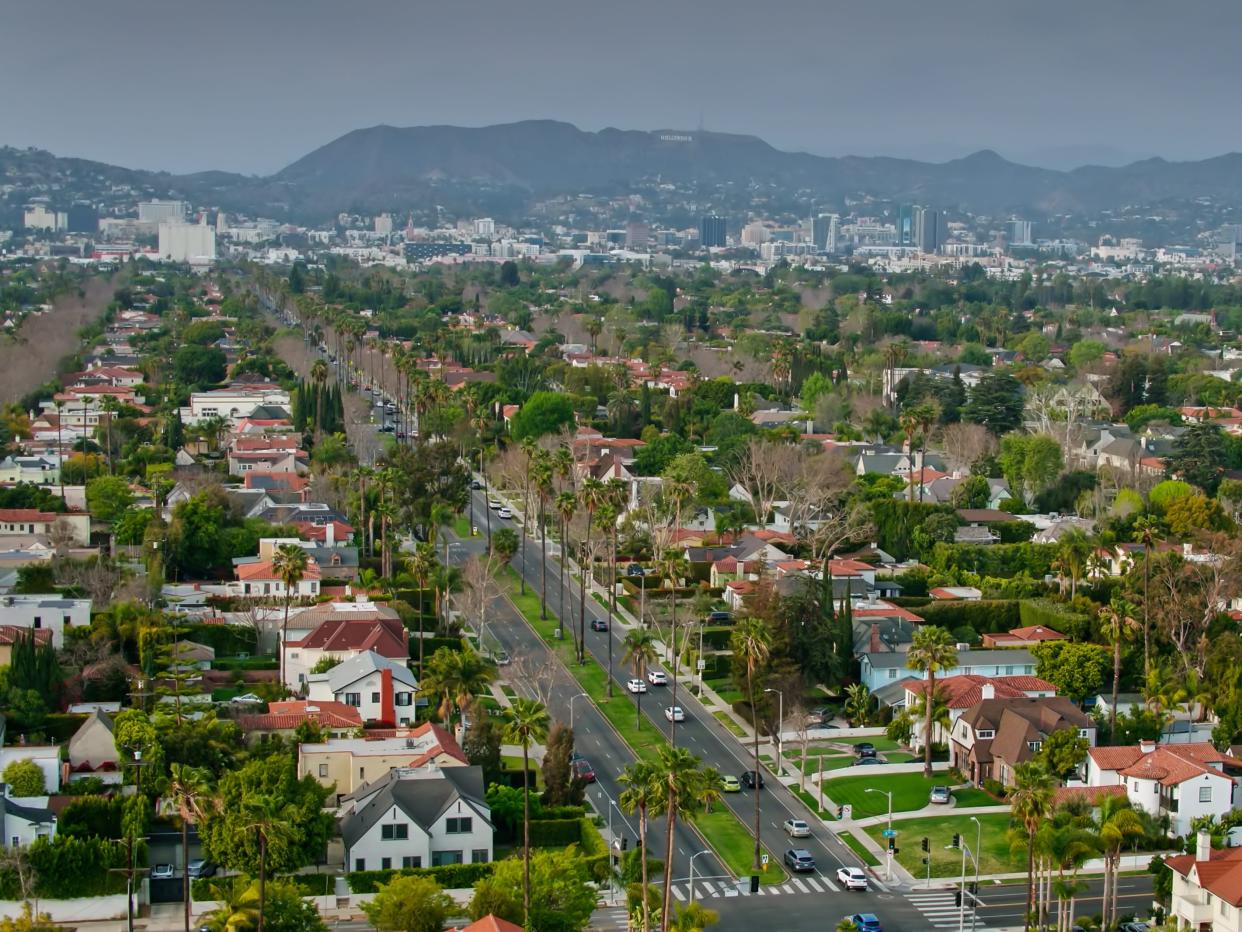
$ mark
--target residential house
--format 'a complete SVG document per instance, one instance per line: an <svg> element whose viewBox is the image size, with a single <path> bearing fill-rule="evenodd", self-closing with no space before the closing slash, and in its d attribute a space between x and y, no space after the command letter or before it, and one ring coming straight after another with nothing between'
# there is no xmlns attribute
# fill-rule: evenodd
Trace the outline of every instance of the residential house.
<svg viewBox="0 0 1242 932"><path fill-rule="evenodd" d="M992 677L970 674L936 679L936 694L946 707L949 717L948 727L933 722L933 744L947 744L954 724L963 713L985 699L1037 698L1056 696L1056 688L1051 683L1034 676L1008 676ZM920 703L926 691L927 680L909 676L904 681L904 698L901 705L908 709ZM912 723L911 747L916 750L923 746L923 734L925 719L917 717Z"/></svg>
<svg viewBox="0 0 1242 932"><path fill-rule="evenodd" d="M1046 626L1027 626L1013 629L1007 632L990 633L982 635L982 646L986 649L993 649L1031 646L1050 641L1064 640L1065 636Z"/></svg>
<svg viewBox="0 0 1242 932"><path fill-rule="evenodd" d="M97 710L90 713L68 742L67 778L69 782L88 777L99 777L106 783L119 784L122 778L115 743L113 721L111 714Z"/></svg>
<svg viewBox="0 0 1242 932"><path fill-rule="evenodd" d="M28 483L38 485L56 485L59 480L59 456L48 456L44 455L34 456L11 455L0 461L0 484Z"/></svg>
<svg viewBox="0 0 1242 932"><path fill-rule="evenodd" d="M227 587L229 595L245 598L271 598L284 599L286 592L285 582L276 571L273 559L253 558L239 558L234 560L234 572L237 579ZM319 595L322 573L318 563L311 559L307 563L302 576L289 593L291 599L315 598Z"/></svg>
<svg viewBox="0 0 1242 932"><path fill-rule="evenodd" d="M1184 835L1190 833L1192 821L1199 816L1210 815L1218 818L1234 809L1238 794L1237 787L1242 774L1242 761L1219 752L1208 742L1166 744L1145 741L1133 746L1094 748L1088 753L1086 779L1087 786L1123 785L1133 806L1156 816L1169 816L1173 834Z"/></svg>
<svg viewBox="0 0 1242 932"><path fill-rule="evenodd" d="M324 786L334 786L337 797L349 794L395 768L416 767L432 764L441 768L467 766L469 762L454 737L439 725L425 723L415 728L400 731L393 737L342 738L315 744L301 744L298 750L298 777L312 776Z"/></svg>
<svg viewBox="0 0 1242 932"><path fill-rule="evenodd" d="M1031 759L1040 749L1045 738L1056 731L1072 727L1094 747L1096 734L1095 721L1066 697L1052 696L1039 698L985 698L959 716L953 727L949 744L951 765L966 774L972 782L979 784L988 779L994 779L1007 787L1013 783L1015 766Z"/></svg>
<svg viewBox="0 0 1242 932"><path fill-rule="evenodd" d="M294 736L300 725L310 722L318 726L322 735L330 739L348 738L363 727L363 719L358 709L337 701L287 700L268 703L268 712L239 715L237 722L248 743L263 743L276 736L288 739Z"/></svg>
<svg viewBox="0 0 1242 932"><path fill-rule="evenodd" d="M64 598L55 594L10 594L0 597L0 626L37 631L50 630L53 645L58 649L64 647L64 631L69 628L90 626L91 600Z"/></svg>
<svg viewBox="0 0 1242 932"><path fill-rule="evenodd" d="M1035 660L1029 649L975 650L959 648L957 666L937 672L937 679L961 675L977 675L991 678L1006 676L1035 676ZM907 645L897 645L897 649L868 650L859 657L862 682L873 692L906 676L925 678L925 674L907 668ZM852 613L858 618L858 609Z"/></svg>
<svg viewBox="0 0 1242 932"><path fill-rule="evenodd" d="M404 662L393 661L370 649L357 654L322 673L311 673L306 677L307 698L312 701L334 701L357 710L364 721L395 725L410 725L415 719L415 700L418 689L417 681Z"/></svg>
<svg viewBox="0 0 1242 932"><path fill-rule="evenodd" d="M0 786L3 796L3 844L7 847L27 847L40 837L51 839L56 835L56 815L48 806L48 797L44 796L21 799L10 797L7 786Z"/></svg>
<svg viewBox="0 0 1242 932"><path fill-rule="evenodd" d="M967 586L957 586L953 587L937 587L929 590L930 598L941 601L978 601L982 599L982 592L978 588Z"/></svg>
<svg viewBox="0 0 1242 932"><path fill-rule="evenodd" d="M11 664L13 644L19 639L33 636L37 646L52 642L53 632L45 627L37 630L13 625L0 625L0 666L7 666Z"/></svg>
<svg viewBox="0 0 1242 932"><path fill-rule="evenodd" d="M315 629L299 639L291 639L283 643L285 683L295 691L305 688L313 670L322 658L329 657L339 660L347 660L359 654L373 651L382 657L400 664L407 664L409 657L409 633L399 618L366 616L355 618L346 616L330 618L319 624Z"/></svg>
<svg viewBox="0 0 1242 932"><path fill-rule="evenodd" d="M520 926L497 917L489 913L489 914L459 929L452 930L454 932L524 932Z"/></svg>
<svg viewBox="0 0 1242 932"><path fill-rule="evenodd" d="M1166 856L1163 861L1172 871L1172 887L1169 918L1179 929L1189 929L1195 932L1242 932L1242 848L1211 849L1210 833L1201 830L1197 835L1194 853Z"/></svg>
<svg viewBox="0 0 1242 932"><path fill-rule="evenodd" d="M47 539L56 539L62 537L77 546L84 547L90 544L91 516L83 512L45 512L35 509L0 509L0 536L36 536Z"/></svg>
<svg viewBox="0 0 1242 932"><path fill-rule="evenodd" d="M395 768L348 795L341 801L345 813L340 822L346 865L354 871L399 869L469 863L488 863L493 857L493 829L480 766L441 767L425 766Z"/></svg>

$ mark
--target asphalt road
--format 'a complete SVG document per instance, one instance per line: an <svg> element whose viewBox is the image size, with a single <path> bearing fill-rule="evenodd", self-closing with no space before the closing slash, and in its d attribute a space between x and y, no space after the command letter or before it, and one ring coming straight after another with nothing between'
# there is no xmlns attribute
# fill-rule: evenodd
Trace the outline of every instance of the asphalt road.
<svg viewBox="0 0 1242 932"><path fill-rule="evenodd" d="M979 893L980 901L979 914L981 922L991 927L1020 926L1025 909L1027 888L1024 882L999 885L982 884ZM1121 916L1149 914L1152 904L1152 879L1150 875L1120 876L1118 883L1118 911ZM1096 877L1087 881L1087 890L1076 898L1074 909L1075 918L1101 914L1103 878Z"/></svg>

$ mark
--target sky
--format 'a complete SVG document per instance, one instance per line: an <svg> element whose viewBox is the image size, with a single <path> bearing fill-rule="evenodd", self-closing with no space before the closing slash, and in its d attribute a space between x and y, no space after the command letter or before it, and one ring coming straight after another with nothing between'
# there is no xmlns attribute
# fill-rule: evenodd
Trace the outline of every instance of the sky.
<svg viewBox="0 0 1242 932"><path fill-rule="evenodd" d="M213 169L268 175L349 130L383 123L481 125L532 118L557 118L587 129L704 129L757 135L779 148L828 155L888 155L940 161L989 147L1014 160L1060 168L1088 162L1116 164L1146 156L1193 160L1242 149L1242 121L1237 120L1242 6L1235 0L1042 0L1036 4L1017 0L623 0L257 0L0 0L0 144L27 146L134 167L180 172Z"/></svg>

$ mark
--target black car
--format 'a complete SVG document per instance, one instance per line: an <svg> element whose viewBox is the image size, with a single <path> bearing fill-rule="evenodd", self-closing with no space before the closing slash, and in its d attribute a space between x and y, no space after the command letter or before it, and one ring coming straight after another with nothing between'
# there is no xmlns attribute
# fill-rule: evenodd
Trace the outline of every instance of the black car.
<svg viewBox="0 0 1242 932"><path fill-rule="evenodd" d="M872 758L876 757L877 753L875 746L867 741L856 745L856 752L859 758Z"/></svg>
<svg viewBox="0 0 1242 932"><path fill-rule="evenodd" d="M602 619L593 619L590 624L591 630L599 632L606 632L610 629L607 621Z"/></svg>
<svg viewBox="0 0 1242 932"><path fill-rule="evenodd" d="M739 778L743 786L749 789L754 789L757 785L760 790L764 787L764 779L762 774L752 770L749 770L742 773Z"/></svg>
<svg viewBox="0 0 1242 932"><path fill-rule="evenodd" d="M632 577L640 577L645 575L645 571L642 565L638 563L632 562L627 565L625 571L626 575Z"/></svg>
<svg viewBox="0 0 1242 932"><path fill-rule="evenodd" d="M795 872L813 872L817 869L813 856L805 849L787 849L784 854L784 864Z"/></svg>
<svg viewBox="0 0 1242 932"><path fill-rule="evenodd" d="M733 622L733 616L732 612L726 611L712 611L707 616L706 623L711 625L726 624Z"/></svg>
<svg viewBox="0 0 1242 932"><path fill-rule="evenodd" d="M482 483L478 479L470 481L470 488L473 490L481 490L483 487Z"/></svg>

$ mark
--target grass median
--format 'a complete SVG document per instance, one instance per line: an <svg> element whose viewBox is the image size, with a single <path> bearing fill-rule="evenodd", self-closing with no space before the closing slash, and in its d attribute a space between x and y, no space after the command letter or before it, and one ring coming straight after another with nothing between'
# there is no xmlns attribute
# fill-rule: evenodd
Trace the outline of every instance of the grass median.
<svg viewBox="0 0 1242 932"><path fill-rule="evenodd" d="M668 744L665 735L647 719L639 716L634 698L614 683L614 696L610 699L607 694L608 680L607 671L588 655L585 664L579 665L576 660L572 634L565 632L565 638L557 638L558 619L550 609L547 618L540 618L540 601L538 591L530 587L522 594L520 578L512 568L506 568L502 577L506 594L527 622L554 652L568 671L637 756L646 759L657 757L660 747ZM697 813L690 819L731 872L740 877L749 875L753 858L754 836L731 810L719 804L711 813ZM782 884L788 879L778 859L769 852L769 867L760 874L762 884ZM645 702L659 702L658 696L647 695Z"/></svg>

